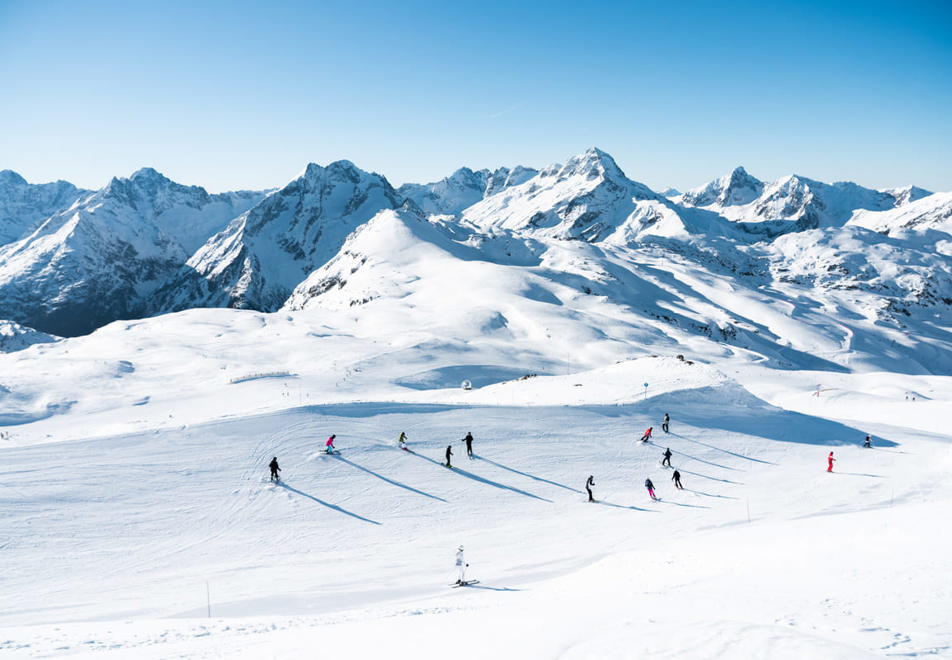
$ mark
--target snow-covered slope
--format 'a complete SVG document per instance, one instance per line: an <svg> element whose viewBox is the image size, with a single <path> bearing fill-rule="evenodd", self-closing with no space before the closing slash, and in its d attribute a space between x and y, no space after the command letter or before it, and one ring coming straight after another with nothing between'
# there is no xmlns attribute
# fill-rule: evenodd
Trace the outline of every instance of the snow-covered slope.
<svg viewBox="0 0 952 660"><path fill-rule="evenodd" d="M854 213L848 224L865 228L893 236L899 236L909 232L922 233L932 229L952 235L952 192L932 194L907 203L892 210L879 212L861 210Z"/></svg>
<svg viewBox="0 0 952 660"><path fill-rule="evenodd" d="M400 207L403 201L383 176L358 169L348 161L338 161L325 167L310 163L300 176L231 222L224 230L207 241L156 297L159 310L177 310L200 306L224 306L265 310L277 309L309 272L334 256L348 235L380 210Z"/></svg>
<svg viewBox="0 0 952 660"><path fill-rule="evenodd" d="M538 173L534 169L518 166L512 169L502 167L492 171L486 169L474 171L464 167L438 182L423 184L407 183L397 189L397 194L414 201L427 215L455 215L484 198L526 181Z"/></svg>
<svg viewBox="0 0 952 660"><path fill-rule="evenodd" d="M706 364L662 354L581 369L567 358L595 356L590 341L570 347L518 340L468 322L444 342L421 341L424 332L444 322L439 311L417 307L419 329L354 321L354 309L320 308L269 314L230 309L198 310L110 326L92 334L0 356L0 404L3 417L0 566L0 656L14 658L307 657L317 648L341 657L374 657L385 638L390 658L487 657L626 657L647 648L658 657L795 658L944 657L952 647L947 615L952 602L941 576L952 570L952 538L934 529L950 504L949 376L770 370L739 354ZM415 244L419 236L452 255L441 229L401 212L385 212L360 231ZM454 590L453 553L462 543L475 587ZM544 352L553 365L563 351L559 373L516 378ZM685 488L675 489L670 470L659 464L667 447ZM276 455L282 483L269 484L266 466ZM339 456L321 453L324 438L336 433ZM469 430L476 436L472 461L459 440ZM593 474L596 503L588 503L583 484ZM408 434L411 454L394 446L401 430ZM651 443L636 442L648 425L656 431ZM660 500L647 497L644 479L653 481ZM669 435L658 428L665 412L672 416ZM478 383L470 392L458 388L462 377ZM873 434L873 449L859 447L866 432ZM450 444L453 470L440 465ZM832 474L825 471L830 450L837 458ZM645 340L645 352L666 349Z"/></svg>
<svg viewBox="0 0 952 660"><path fill-rule="evenodd" d="M80 189L65 181L42 184L30 184L18 174L9 170L1 170L0 175L0 246L14 241L33 231L40 222L55 213L69 207L82 196L91 192Z"/></svg>
<svg viewBox="0 0 952 660"><path fill-rule="evenodd" d="M237 193L211 196L203 188L178 185L150 168L144 168L127 179L114 178L104 189L83 198L80 202L51 216L28 236L0 248L0 300L4 301L0 316L55 334L70 335L86 333L115 319L140 317L150 306L152 293L186 262L191 248L225 225L229 219L260 199L263 193Z"/></svg>

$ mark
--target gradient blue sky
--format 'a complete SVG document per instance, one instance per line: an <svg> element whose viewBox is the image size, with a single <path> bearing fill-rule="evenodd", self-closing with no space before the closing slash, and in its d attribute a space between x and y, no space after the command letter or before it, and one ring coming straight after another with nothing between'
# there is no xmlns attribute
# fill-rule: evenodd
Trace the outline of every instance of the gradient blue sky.
<svg viewBox="0 0 952 660"><path fill-rule="evenodd" d="M596 146L610 152L629 176L654 188L698 186L740 164L763 180L794 173L828 181L849 179L878 188L914 183L935 190L952 190L952 2L556 2L180 2L0 0L0 169L14 169L35 183L62 178L91 189L148 164L179 182L202 185L213 191L285 184L312 161L324 164L343 157L394 182L437 180L463 165L475 168L522 164L540 167Z"/></svg>

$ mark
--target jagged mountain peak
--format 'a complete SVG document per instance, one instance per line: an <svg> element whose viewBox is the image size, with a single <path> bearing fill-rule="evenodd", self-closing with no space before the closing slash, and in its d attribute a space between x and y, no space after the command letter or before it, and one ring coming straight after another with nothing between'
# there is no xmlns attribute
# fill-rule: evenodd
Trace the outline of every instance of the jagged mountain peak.
<svg viewBox="0 0 952 660"><path fill-rule="evenodd" d="M568 159L564 164L551 166L540 173L541 176L557 176L560 180L581 175L590 180L600 178L623 179L627 178L612 157L606 152L596 147L591 147L584 152Z"/></svg>
<svg viewBox="0 0 952 660"><path fill-rule="evenodd" d="M682 203L692 206L704 207L713 205L726 206L736 206L750 203L762 194L764 189L764 183L747 172L743 166L737 166L729 173L718 178L706 185L689 191L682 196Z"/></svg>
<svg viewBox="0 0 952 660"><path fill-rule="evenodd" d="M27 181L19 174L13 170L5 169L0 171L0 185L9 186L22 186L27 185Z"/></svg>

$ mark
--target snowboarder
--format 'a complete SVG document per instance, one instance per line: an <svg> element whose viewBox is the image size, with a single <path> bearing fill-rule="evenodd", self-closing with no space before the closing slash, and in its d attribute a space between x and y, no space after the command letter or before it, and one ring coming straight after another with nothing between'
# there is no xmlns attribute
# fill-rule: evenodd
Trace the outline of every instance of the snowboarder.
<svg viewBox="0 0 952 660"><path fill-rule="evenodd" d="M337 435L333 434L328 438L325 444L325 450L327 454L331 454L335 452L334 441Z"/></svg>
<svg viewBox="0 0 952 660"><path fill-rule="evenodd" d="M672 478L674 482L677 489L683 489L680 480L680 473L678 470L674 470Z"/></svg>
<svg viewBox="0 0 952 660"><path fill-rule="evenodd" d="M446 467L451 468L451 457L453 454L451 445L448 445L446 449L445 455L446 461Z"/></svg>
<svg viewBox="0 0 952 660"><path fill-rule="evenodd" d="M458 548L456 555L456 565L458 572L458 579L456 583L457 585L461 585L465 584L465 569L469 565L465 563L464 556L464 548L462 544Z"/></svg>
<svg viewBox="0 0 952 660"><path fill-rule="evenodd" d="M271 475L270 477L272 482L278 482L279 480L278 472L281 471L276 457L273 457L272 461L269 464Z"/></svg>
<svg viewBox="0 0 952 660"><path fill-rule="evenodd" d="M663 417L662 429L664 433L668 433L669 431L669 423L670 419L668 413L665 413L664 418Z"/></svg>
<svg viewBox="0 0 952 660"><path fill-rule="evenodd" d="M672 467L670 461L672 454L670 448L666 448L666 450L664 453L664 457L662 461L662 466L667 465L668 467Z"/></svg>
<svg viewBox="0 0 952 660"><path fill-rule="evenodd" d="M592 474L590 475L585 485L586 490L588 494L588 502L594 502L592 487L595 485Z"/></svg>
<svg viewBox="0 0 952 660"><path fill-rule="evenodd" d="M868 433L865 438L864 444L864 448L871 448L871 437Z"/></svg>
<svg viewBox="0 0 952 660"><path fill-rule="evenodd" d="M473 457L472 447L473 439L472 432L468 432L464 439L463 439L466 444L468 458L472 459Z"/></svg>
<svg viewBox="0 0 952 660"><path fill-rule="evenodd" d="M646 478L645 482L645 486L648 491L650 496L653 501L657 499L654 492L654 486L650 478Z"/></svg>
<svg viewBox="0 0 952 660"><path fill-rule="evenodd" d="M832 472L833 466L834 461L837 460L833 458L833 454L832 450L829 454L828 459L828 472Z"/></svg>
<svg viewBox="0 0 952 660"><path fill-rule="evenodd" d="M404 450L408 450L406 443L407 436L406 436L405 432L401 432L398 438L398 444L399 448Z"/></svg>
<svg viewBox="0 0 952 660"><path fill-rule="evenodd" d="M650 439L653 428L654 427L649 427L644 433L641 439L642 442L646 442Z"/></svg>

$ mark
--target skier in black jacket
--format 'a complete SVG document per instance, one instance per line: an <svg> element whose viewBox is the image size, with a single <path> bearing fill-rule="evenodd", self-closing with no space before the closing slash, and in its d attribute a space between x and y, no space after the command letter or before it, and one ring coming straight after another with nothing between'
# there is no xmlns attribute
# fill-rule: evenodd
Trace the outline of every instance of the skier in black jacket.
<svg viewBox="0 0 952 660"><path fill-rule="evenodd" d="M464 439L463 439L466 444L468 458L472 459L473 457L472 447L473 439L472 432L468 432Z"/></svg>
<svg viewBox="0 0 952 660"><path fill-rule="evenodd" d="M665 413L664 418L663 417L662 429L664 433L668 433L669 431L669 423L670 419L668 413Z"/></svg>
<svg viewBox="0 0 952 660"><path fill-rule="evenodd" d="M446 449L445 455L446 459L446 467L452 467L451 464L451 456L453 455L452 450L452 446L448 445Z"/></svg>
<svg viewBox="0 0 952 660"><path fill-rule="evenodd" d="M588 502L594 502L592 487L595 485L592 474L590 475L586 483L585 487L588 493Z"/></svg>
<svg viewBox="0 0 952 660"><path fill-rule="evenodd" d="M674 470L672 478L674 482L677 489L683 489L680 479L681 476L679 470Z"/></svg>
<svg viewBox="0 0 952 660"><path fill-rule="evenodd" d="M666 449L662 463L663 466L666 465L669 467L672 467L670 461L672 454L670 448L666 448Z"/></svg>
<svg viewBox="0 0 952 660"><path fill-rule="evenodd" d="M276 457L275 456L269 464L271 474L271 481L275 482L279 481L278 473L280 470Z"/></svg>
<svg viewBox="0 0 952 660"><path fill-rule="evenodd" d="M654 486L650 478L646 478L645 482L645 486L648 491L650 496L652 500L655 500L656 498L654 491Z"/></svg>

